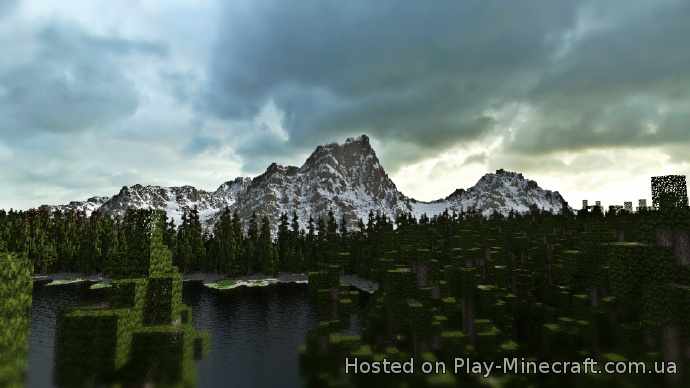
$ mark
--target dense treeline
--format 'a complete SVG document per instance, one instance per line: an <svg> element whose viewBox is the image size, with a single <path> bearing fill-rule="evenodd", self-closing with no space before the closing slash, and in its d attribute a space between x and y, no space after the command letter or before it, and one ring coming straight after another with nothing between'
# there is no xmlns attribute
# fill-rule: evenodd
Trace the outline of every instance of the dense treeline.
<svg viewBox="0 0 690 388"><path fill-rule="evenodd" d="M307 387L498 387L600 387L633 388L690 386L690 293L690 210L685 207L631 213L580 210L577 215L552 215L534 214L510 219L446 216L414 224L414 220L369 241L379 244L378 252L366 254L367 265L356 268L355 274L378 283L379 289L366 297L341 282L341 275L351 273L351 259L325 263L308 275L309 296L320 322L308 333L300 353L300 369ZM520 368L508 367L489 372L477 367L480 362L492 363L497 360L519 360ZM627 374L601 373L607 362L633 366ZM386 373L383 360L400 363L396 368L405 373ZM585 373L582 363L588 357L599 365ZM400 364L413 359L414 368L403 369ZM464 361L465 367L455 370L456 360ZM531 362L533 372L521 368ZM422 370L423 361L432 368Z"/></svg>
<svg viewBox="0 0 690 388"><path fill-rule="evenodd" d="M233 275L245 275L255 273L298 272L306 270L343 246L349 246L382 229L393 229L392 224L382 216L371 214L366 225L361 221L357 233L350 233L344 220L337 222L332 212L320 219L309 218L305 229L300 229L300 220L295 212L290 216L282 214L275 229L268 218L254 214L246 223L228 210L223 211L211 230L203 229L197 209L191 209L183 215L180 226L167 217L164 240L173 253L174 264L184 272L212 272ZM0 251L7 250L27 257L33 265L35 273L75 272L107 274L127 270L133 275L142 272L142 257L146 257L149 248L149 221L154 211L130 209L123 217L110 217L96 212L89 216L79 211L51 212L46 209L33 209L26 211L0 210Z"/></svg>
<svg viewBox="0 0 690 388"><path fill-rule="evenodd" d="M274 227L268 217L255 214L245 222L227 209L221 213L211 231L203 228L197 210L191 209L183 215L180 226L167 218L164 243L172 250L174 264L183 272L212 272L237 276L255 273L300 272L311 270L319 263L341 261L336 256L346 253L349 257L347 264L352 272L365 263L367 257L377 257L385 250L387 233L396 229L404 230L411 225L434 225L434 228L421 228L439 233L452 229L452 225L480 216L471 214L459 215L446 212L431 219L424 214L419 220L408 214L401 214L395 221L372 212L366 220L359 220L354 227L348 228L346 220L337 220L332 211L322 218L307 220L305 228L300 228L300 221L296 213L281 215ZM127 268L133 275L142 271L141 259L148 253L149 240L148 221L153 214L152 210L131 210L121 217L112 217L95 212L90 216L78 211L52 212L46 209L33 209L26 211L0 211L0 249L24 255L33 265L35 273L75 272L107 274ZM594 217L606 217L626 225L632 217L645 217L653 221L643 224L653 228L656 212L628 215L624 213L612 214L595 211L547 216L561 218L565 222ZM517 222L526 217L511 214L506 221ZM494 221L505 218L496 214L487 221ZM539 212L534 210L528 217L539 217ZM428 236L433 240L439 236Z"/></svg>

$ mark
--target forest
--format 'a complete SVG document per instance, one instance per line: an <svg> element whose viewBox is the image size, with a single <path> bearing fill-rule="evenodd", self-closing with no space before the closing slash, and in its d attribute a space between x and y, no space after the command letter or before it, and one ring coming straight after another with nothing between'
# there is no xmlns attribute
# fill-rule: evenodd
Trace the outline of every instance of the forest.
<svg viewBox="0 0 690 388"><path fill-rule="evenodd" d="M453 357L459 354L483 361L512 356L543 360L581 360L588 357L603 361L638 360L655 372L647 375L593 375L564 377L552 375L504 375L497 386L580 387L583 383L609 387L686 386L689 374L685 350L690 346L690 209L675 204L633 213L622 211L603 212L599 207L554 215L536 211L521 215L483 217L479 214L455 214L446 212L432 218L401 214L393 221L374 213L351 230L331 213L317 221L309 220L307 230L299 230L299 219L282 214L275 229L268 218L253 216L246 224L226 210L212 229L205 232L193 208L177 227L158 210L129 210L123 218L75 213L49 213L42 210L0 212L0 249L10 262L33 264L34 272L73 271L105 274L123 285L147 279L173 279L165 300L179 301L181 276L176 271L215 271L229 275L286 272L307 272L310 300L318 315L318 325L308 334L300 353L300 365L307 387L392 387L409 381L420 387L486 386L480 376L444 374L403 376L343 375L343 360L354 356L364 362L416 359L453 364ZM340 283L339 278L348 273L379 283L380 289L368 297ZM675 374L661 375L654 368L670 364ZM165 315L167 323L187 309ZM6 278L19 279L10 265ZM11 307L12 312L27 309L25 303ZM351 335L355 315L359 334ZM20 278L28 285L29 273L23 265L25 275ZM167 257L162 268L155 257Z"/></svg>
<svg viewBox="0 0 690 388"><path fill-rule="evenodd" d="M0 249L18 254L30 260L35 274L47 274L59 272L70 272L110 274L129 267L133 276L142 272L141 257L146 257L149 233L149 221L154 214L162 215L166 221L163 241L173 253L173 263L184 273L200 271L239 276L257 273L302 272L312 268L333 250L340 251L343 244L353 248L361 247L364 240L382 231L410 224L437 222L424 216L418 221L408 214L401 214L394 222L379 214L371 212L366 222L359 220L356 227L349 229L344 219L337 221L333 212L329 211L324 217L309 218L306 229L301 229L297 214L282 214L274 228L271 219L254 214L246 222L226 209L220 215L212 229L205 230L200 221L197 209L193 208L183 214L181 225L177 225L161 211L129 209L123 217L112 217L95 212L90 216L78 211L52 212L44 208L21 211L0 211ZM438 217L438 222L458 221L461 217L447 212Z"/></svg>
<svg viewBox="0 0 690 388"><path fill-rule="evenodd" d="M154 215L165 218L164 241L173 254L173 262L183 273L206 272L238 276L257 273L272 274L279 272L304 272L314 269L316 265L335 252L347 251L354 261L361 261L378 253L378 248L384 244L380 237L394 230L403 233L416 225L426 226L442 234L459 224L477 222L483 216L472 213L459 214L446 212L432 218L422 215L419 220L410 214L402 213L393 221L378 213L370 212L367 220L359 220L353 228L343 217L338 221L332 211L316 219L309 217L306 229L301 229L297 214L282 214L275 228L269 218L255 213L245 222L227 209L222 211L213 227L207 230L202 226L197 209L193 208L184 213L179 227L161 211L130 208L123 217L113 217L95 212L90 216L78 211L52 212L44 208L22 211L0 210L0 250L15 253L32 262L34 274L47 274L61 272L72 272L107 275L128 268L132 276L143 273L142 258L147 256L150 230L149 222ZM534 209L527 215L510 214L506 217L496 213L484 221L518 223L536 217L557 219L561 223L575 223L584 219L598 219L606 223L636 223L639 218L659 223L660 215L655 212L632 214L621 211L604 213L600 207L589 211L581 209L576 215L569 210L558 215L550 215ZM650 240L649 233L639 230L640 240Z"/></svg>
<svg viewBox="0 0 690 388"><path fill-rule="evenodd" d="M309 292L319 314L319 325L309 333L301 352L301 365L308 387L586 387L687 387L690 382L687 350L690 346L690 213L684 200L681 206L662 206L659 210L603 213L598 208L560 215L533 214L505 219L441 216L428 223L413 223L382 231L365 245L367 262L358 264L346 250L331 258L317 271L309 273ZM598 361L599 371L566 374L495 372L488 378L477 372L453 372L457 356L480 362L507 360L565 362L579 366L586 359ZM417 367L413 374L345 373L346 362L356 360L362 366L384 361L403 363L415 360ZM382 287L364 303L364 312L356 313L354 306L362 304L362 296L339 283L337 274L352 272L380 283ZM426 373L418 367L424 363L447 365L447 373ZM601 373L605 365L625 368L626 373ZM352 334L353 321L360 329Z"/></svg>

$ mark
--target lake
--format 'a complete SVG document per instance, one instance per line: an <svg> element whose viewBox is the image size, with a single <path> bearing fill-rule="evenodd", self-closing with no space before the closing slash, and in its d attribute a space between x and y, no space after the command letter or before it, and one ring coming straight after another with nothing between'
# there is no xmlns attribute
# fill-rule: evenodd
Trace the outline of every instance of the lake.
<svg viewBox="0 0 690 388"><path fill-rule="evenodd" d="M205 358L197 363L197 387L302 387L302 382L299 372L298 348L304 341L306 332L316 326L316 314L308 301L307 286L303 284L279 284L261 288L239 288L228 291L215 291L204 287L201 283L185 282L183 289L183 301L192 308L194 325L198 329L207 330L211 336L210 349ZM88 284L47 287L40 285L34 285L27 387L53 387L55 332L57 314L61 309L97 303L105 299L103 292L88 290Z"/></svg>

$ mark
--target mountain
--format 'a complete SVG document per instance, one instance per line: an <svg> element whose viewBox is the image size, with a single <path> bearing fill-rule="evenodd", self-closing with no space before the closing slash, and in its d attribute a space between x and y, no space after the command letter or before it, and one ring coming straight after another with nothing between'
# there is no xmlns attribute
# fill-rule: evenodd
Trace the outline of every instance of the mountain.
<svg viewBox="0 0 690 388"><path fill-rule="evenodd" d="M182 214L186 211L196 207L202 220L209 220L221 210L227 207L233 207L236 203L240 194L244 191L251 182L251 178L236 178L235 180L226 182L213 192L197 189L192 186L171 187L145 186L138 184L123 187L118 194L108 199L98 210L111 215L123 215L128 208L166 210L168 217L174 218L176 226L181 223Z"/></svg>
<svg viewBox="0 0 690 388"><path fill-rule="evenodd" d="M529 212L531 207L553 213L559 213L563 210L564 199L557 191L543 190L535 181L527 179L520 173L506 171L501 169L492 174L486 174L478 181L476 185L466 190L460 188L444 199L426 203L413 200L410 201L412 212L418 217L422 214L437 214L447 209L459 212L477 211L488 217L495 212L506 215L513 211L522 214Z"/></svg>
<svg viewBox="0 0 690 388"><path fill-rule="evenodd" d="M110 197L104 196L98 196L96 197L92 197L84 201L73 201L67 204L63 205L50 206L48 205L43 205L42 208L48 208L54 211L80 211L85 213L89 215L94 211L98 210L100 207L110 199Z"/></svg>
<svg viewBox="0 0 690 388"><path fill-rule="evenodd" d="M344 215L350 224L360 218L366 219L370 211L379 211L392 218L400 211L407 210L407 201L384 170L370 144L367 136L347 139L343 145L335 143L319 146L315 150L301 167L271 164L263 174L253 179L244 192L240 193L236 209L242 219L248 219L253 212L270 215L275 218L284 212L291 214L296 211L303 226L305 226L310 215L316 216L325 214L332 208L339 220Z"/></svg>
<svg viewBox="0 0 690 388"><path fill-rule="evenodd" d="M352 225L359 219L366 219L370 211L379 212L393 218L400 212L410 212L419 218L423 213L431 217L446 210L459 212L476 211L488 216L495 212L507 215L512 211L524 214L534 207L550 212L560 212L565 202L558 192L541 189L536 182L524 178L522 174L500 170L493 174L486 174L471 188L457 190L446 198L430 202L417 201L402 194L384 170L366 135L349 139L342 143L334 143L318 146L301 167L271 164L264 173L254 178L238 178L224 183L214 192L201 190L191 186L169 187L133 185L124 187L113 197L95 197L83 202L74 202L52 208L63 210L70 208L89 212L98 211L112 215L122 215L129 208L163 209L179 225L183 211L197 207L203 222L208 226L213 224L222 210L228 208L246 221L255 212L259 215L267 215L275 221L282 213L298 212L301 227L305 227L311 214L315 219L333 209L339 221L343 216Z"/></svg>

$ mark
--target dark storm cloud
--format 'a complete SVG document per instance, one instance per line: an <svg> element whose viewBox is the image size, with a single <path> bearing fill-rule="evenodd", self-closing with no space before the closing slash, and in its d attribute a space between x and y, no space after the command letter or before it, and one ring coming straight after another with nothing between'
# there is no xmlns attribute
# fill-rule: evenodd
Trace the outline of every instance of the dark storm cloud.
<svg viewBox="0 0 690 388"><path fill-rule="evenodd" d="M547 37L560 34L575 22L575 2L532 1L524 2L486 1L445 1L423 2L384 1L313 1L287 2L265 0L251 3L248 10L230 6L211 65L205 108L219 117L238 119L252 117L271 99L286 113L285 125L293 148L338 139L346 135L366 132L376 138L410 143L420 149L419 155L450 146L463 140L474 139L492 131L495 123L485 112L523 94L535 75L534 70L544 66L556 42ZM396 165L407 157L394 152L387 161Z"/></svg>
<svg viewBox="0 0 690 388"><path fill-rule="evenodd" d="M299 150L354 134L367 133L384 142L394 142L411 153L389 151L385 161L392 167L437 153L459 143L501 131L511 123L498 122L492 113L509 104L524 105L535 113L505 146L520 152L541 153L567 148L627 145L639 146L689 141L688 112L677 109L675 103L690 101L687 91L690 57L686 36L690 36L690 4L686 1L473 1L309 1L289 2L260 0L243 7L228 6L212 62L202 108L221 118L236 119L253 117L269 100L286 113L284 125L290 137L286 148ZM254 144L243 145L245 158L275 158L266 138L259 138Z"/></svg>
<svg viewBox="0 0 690 388"><path fill-rule="evenodd" d="M138 96L136 85L126 75L126 66L121 60L124 56L139 55L160 56L165 54L165 48L157 44L91 35L72 24L52 23L36 32L36 54L31 60L6 67L0 73L0 133L25 138L34 133L73 133L96 127L102 127L134 113L138 105Z"/></svg>
<svg viewBox="0 0 690 388"><path fill-rule="evenodd" d="M517 149L528 152L546 152L565 148L572 149L605 146L645 146L690 143L690 49L686 38L690 35L690 1L661 1L637 10L618 9L626 18L612 21L576 44L570 52L547 69L545 75L530 93L529 101L541 111L541 115L514 145ZM595 17L607 18L607 10L595 8Z"/></svg>

